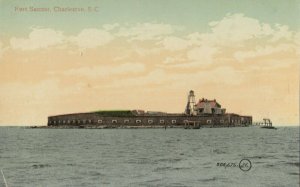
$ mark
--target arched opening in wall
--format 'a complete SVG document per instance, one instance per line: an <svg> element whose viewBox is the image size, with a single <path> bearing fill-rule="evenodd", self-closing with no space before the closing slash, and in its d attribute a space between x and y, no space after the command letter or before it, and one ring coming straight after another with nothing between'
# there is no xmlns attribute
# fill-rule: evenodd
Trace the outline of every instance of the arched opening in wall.
<svg viewBox="0 0 300 187"><path fill-rule="evenodd" d="M124 122L125 123L129 123L129 119L125 119Z"/></svg>
<svg viewBox="0 0 300 187"><path fill-rule="evenodd" d="M223 124L224 122L224 120L220 120L220 123Z"/></svg>
<svg viewBox="0 0 300 187"><path fill-rule="evenodd" d="M207 124L211 124L212 121L211 120L207 120Z"/></svg>
<svg viewBox="0 0 300 187"><path fill-rule="evenodd" d="M164 120L160 120L160 123L163 124L164 122Z"/></svg>
<svg viewBox="0 0 300 187"><path fill-rule="evenodd" d="M153 122L153 120L148 120L148 124L152 124Z"/></svg>
<svg viewBox="0 0 300 187"><path fill-rule="evenodd" d="M69 120L67 120L67 124L70 124L72 122Z"/></svg>
<svg viewBox="0 0 300 187"><path fill-rule="evenodd" d="M141 123L141 120L136 120L137 125L139 123Z"/></svg>
<svg viewBox="0 0 300 187"><path fill-rule="evenodd" d="M77 120L77 124L80 124L82 122L79 120Z"/></svg>
<svg viewBox="0 0 300 187"><path fill-rule="evenodd" d="M97 124L100 124L104 121L101 120L96 121L99 123Z"/></svg>
<svg viewBox="0 0 300 187"><path fill-rule="evenodd" d="M176 123L176 120L172 120L171 123L174 124Z"/></svg>
<svg viewBox="0 0 300 187"><path fill-rule="evenodd" d="M117 123L117 120L112 120L113 125L115 123Z"/></svg>
<svg viewBox="0 0 300 187"><path fill-rule="evenodd" d="M75 124L76 122L76 120L72 120L72 124Z"/></svg>

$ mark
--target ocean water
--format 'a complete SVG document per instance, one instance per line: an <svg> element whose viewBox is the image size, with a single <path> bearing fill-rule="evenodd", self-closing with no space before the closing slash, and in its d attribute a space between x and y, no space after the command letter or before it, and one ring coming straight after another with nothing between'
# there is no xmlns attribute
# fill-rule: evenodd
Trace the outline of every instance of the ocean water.
<svg viewBox="0 0 300 187"><path fill-rule="evenodd" d="M51 129L37 129L0 127L0 166L4 174L8 187L60 187L68 186L72 187L93 186L177 186L211 186L215 187L222 186L253 186L288 187L299 186L299 127L281 127L276 130L264 129L256 127L232 128L207 128L191 130L177 129ZM0 175L0 186L5 186L3 177ZM238 166L241 161L249 165L243 165ZM228 167L223 166L224 162Z"/></svg>

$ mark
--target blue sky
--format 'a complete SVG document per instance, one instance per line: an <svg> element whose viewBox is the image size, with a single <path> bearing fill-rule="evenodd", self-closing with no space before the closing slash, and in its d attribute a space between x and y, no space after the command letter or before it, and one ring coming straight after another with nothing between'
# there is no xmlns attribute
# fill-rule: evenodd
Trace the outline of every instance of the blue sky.
<svg viewBox="0 0 300 187"><path fill-rule="evenodd" d="M164 23L181 26L185 27L187 32L200 31L207 31L209 22L219 20L229 13L233 14L238 13L242 13L246 16L254 18L266 23L287 25L293 30L298 30L300 23L299 19L300 5L300 0L266 0L262 1L254 0L249 1L245 0L191 0L187 1L175 0L167 0L163 1L155 0L151 1L147 0L111 0L107 1L99 0L75 1L65 0L38 1L36 0L16 0L12 1L4 0L0 0L1 10L0 18L1 22L1 34L19 36L30 31L30 27L48 27L58 29L70 34L75 33L84 28L95 27L105 24L119 23L123 24L127 23L132 24L144 22ZM51 8L55 6L64 7L99 7L99 12L93 13L35 13L19 13L14 11L15 6L22 7L27 7L31 6L38 7L47 7Z"/></svg>

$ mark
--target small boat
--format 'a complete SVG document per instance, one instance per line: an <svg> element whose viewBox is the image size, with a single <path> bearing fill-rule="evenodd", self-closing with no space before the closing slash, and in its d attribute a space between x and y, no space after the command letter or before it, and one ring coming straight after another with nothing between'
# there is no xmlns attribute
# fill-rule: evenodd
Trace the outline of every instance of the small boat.
<svg viewBox="0 0 300 187"><path fill-rule="evenodd" d="M264 125L260 128L271 129L272 129L276 130L277 128L273 126L272 125L272 121L270 119L266 118L264 118L263 121L264 121L262 125Z"/></svg>
<svg viewBox="0 0 300 187"><path fill-rule="evenodd" d="M277 130L277 128L273 126L263 126L260 128L271 129Z"/></svg>

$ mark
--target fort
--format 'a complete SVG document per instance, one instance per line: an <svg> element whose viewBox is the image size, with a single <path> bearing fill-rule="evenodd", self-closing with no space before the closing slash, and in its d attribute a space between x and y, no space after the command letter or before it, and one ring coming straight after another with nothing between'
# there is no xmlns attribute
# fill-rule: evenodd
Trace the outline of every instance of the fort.
<svg viewBox="0 0 300 187"><path fill-rule="evenodd" d="M85 113L64 114L64 115L49 116L47 127L52 128L168 128L191 128L195 129L205 127L245 127L252 124L252 116L246 116L233 113L226 113L226 109L221 107L221 105L216 100L200 99L196 104L195 99L194 91L191 90L188 95L187 104L183 113L169 113L152 111L134 110L101 111Z"/></svg>

